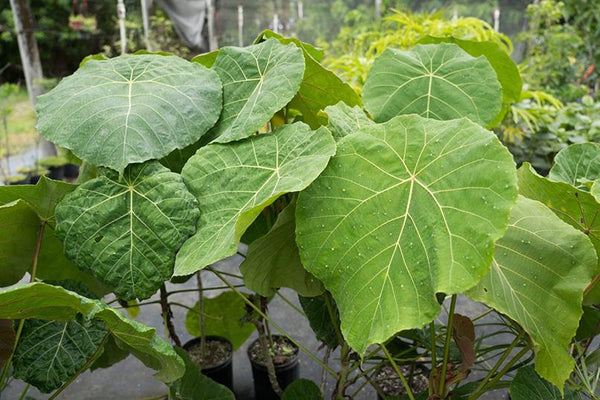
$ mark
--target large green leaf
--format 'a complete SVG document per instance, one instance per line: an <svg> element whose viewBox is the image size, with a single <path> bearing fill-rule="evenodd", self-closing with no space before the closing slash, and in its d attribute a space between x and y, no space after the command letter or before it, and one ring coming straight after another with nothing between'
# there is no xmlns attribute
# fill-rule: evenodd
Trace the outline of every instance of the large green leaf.
<svg viewBox="0 0 600 400"><path fill-rule="evenodd" d="M224 337L230 340L234 349L237 350L248 338L255 331L255 325L243 319L247 315L245 301L235 292L227 291L214 298L204 298L203 309L203 318L205 334ZM199 312L198 314L199 306L197 302L188 312L186 316L185 325L188 332L192 335L198 337L202 334L200 333Z"/></svg>
<svg viewBox="0 0 600 400"><path fill-rule="evenodd" d="M47 393L56 389L79 370L97 350L107 333L107 329L102 321L90 320L78 316L69 322L48 321L36 319L31 319L25 321L20 339L13 358L13 376L33 385L42 392Z"/></svg>
<svg viewBox="0 0 600 400"><path fill-rule="evenodd" d="M518 67L507 52L497 43L492 41L479 41L463 40L452 37L438 37L426 36L419 41L419 43L426 44L453 43L457 45L466 52L474 57L484 56L489 62L496 72L497 78L502 87L503 103L507 104L521 101L522 79Z"/></svg>
<svg viewBox="0 0 600 400"><path fill-rule="evenodd" d="M55 209L57 205L63 199L65 195L73 191L78 186L60 181L55 181L42 176L36 185L22 185L0 186L0 205L6 204L18 200L22 200L26 202L38 216L41 220L46 221L50 226L55 227Z"/></svg>
<svg viewBox="0 0 600 400"><path fill-rule="evenodd" d="M0 319L0 368L4 368L6 363L10 358L13 353L15 343L16 335L14 329L14 322L10 320Z"/></svg>
<svg viewBox="0 0 600 400"><path fill-rule="evenodd" d="M195 363L192 360L185 350L176 347L176 352L185 361L185 374L177 381L170 385L170 398L177 400L235 400L234 394L226 387L205 376L201 372L201 368Z"/></svg>
<svg viewBox="0 0 600 400"><path fill-rule="evenodd" d="M536 372L532 366L527 366L519 369L515 377L510 384L510 398L513 400L580 400L581 398L578 394L568 389L565 390L564 397L558 389L550 383L540 377Z"/></svg>
<svg viewBox="0 0 600 400"><path fill-rule="evenodd" d="M328 116L328 127L331 131L335 139L338 140L344 137L358 132L363 127L374 125L375 123L370 119L367 116L361 108L357 106L351 107L341 102L333 106L328 106L325 110Z"/></svg>
<svg viewBox="0 0 600 400"><path fill-rule="evenodd" d="M529 163L525 163L518 169L519 193L529 198L540 201L553 211L557 216L567 223L586 234L590 239L596 250L597 254L600 254L600 220L597 216L600 212L600 205L590 193L578 189L564 182L552 181L537 174ZM595 285L594 289L586 296L586 303L595 303L600 302L600 285Z"/></svg>
<svg viewBox="0 0 600 400"><path fill-rule="evenodd" d="M106 166L122 172L127 165L165 156L177 148L182 148L195 142L214 125L221 111L222 89L217 74L196 63L192 63L173 56L145 55L124 55L108 60L89 60L73 75L64 79L49 93L39 97L37 102L38 128L47 139L62 147L72 150L75 155L98 166Z"/></svg>
<svg viewBox="0 0 600 400"><path fill-rule="evenodd" d="M329 347L334 349L341 344L338 335L335 330L339 328L340 323L339 318L339 313L333 300L330 305L331 311L329 309L326 302L327 293L322 295L313 297L303 297L299 296L299 302L305 313L311 327L317 339Z"/></svg>
<svg viewBox="0 0 600 400"><path fill-rule="evenodd" d="M195 230L195 223L199 213L192 195L188 192L179 175L171 172L154 160L145 164L132 165L125 170L124 176L120 179L116 172L110 171L106 175L87 182L65 198L57 208L57 233L64 242L66 255L80 268L91 273L112 288L119 297L126 300L148 298L167 280L172 276L175 252Z"/></svg>
<svg viewBox="0 0 600 400"><path fill-rule="evenodd" d="M482 302L517 321L530 336L536 353L536 369L540 375L561 388L574 367L574 362L569 353L569 345L576 332L582 312L583 291L598 269L596 252L589 239L582 233L562 221L549 209L539 202L521 196L512 211L509 228L504 236L497 241L492 269L468 295L475 300Z"/></svg>
<svg viewBox="0 0 600 400"><path fill-rule="evenodd" d="M582 143L571 145L560 151L556 156L554 160L554 164L551 169L548 176L549 179L568 183L577 188L586 191L590 191L600 203L600 198L595 190L591 190L600 178L600 144L596 143Z"/></svg>
<svg viewBox="0 0 600 400"><path fill-rule="evenodd" d="M331 135L325 127L312 132L303 122L280 127L272 133L260 135L230 144L212 144L202 148L188 162L182 172L185 183L198 200L201 213L197 233L184 244L177 256L175 275L188 275L211 264L235 253L241 236L262 209L286 192L300 191L313 181L325 167L329 159L335 152L335 146Z"/></svg>
<svg viewBox="0 0 600 400"><path fill-rule="evenodd" d="M314 129L326 124L326 120L321 116L318 115L319 111L324 110L327 106L335 104L341 101L351 106L360 104L360 98L351 86L342 81L336 74L321 65L318 58L312 56L317 52L313 47L295 38L286 38L269 30L267 30L261 34L257 40L264 40L270 38L275 38L284 44L293 43L302 49L306 67L300 88L295 96L288 105L301 112L303 117L303 121L310 125Z"/></svg>
<svg viewBox="0 0 600 400"><path fill-rule="evenodd" d="M417 45L412 50L406 51L387 49L376 59L366 81L363 92L363 99L365 106L376 122L384 122L400 114L417 114L429 118L444 120L466 117L479 124L486 126L495 119L501 108L502 96L501 87L494 70L485 57L474 58L454 44L442 43L435 45Z"/></svg>
<svg viewBox="0 0 600 400"><path fill-rule="evenodd" d="M213 68L218 74L223 84L223 110L219 120L210 135L216 137L215 141L223 143L242 139L252 135L269 121L275 113L284 107L295 95L300 87L305 67L301 49L292 44L285 46L273 38L262 43L244 48L232 47L225 47L220 49Z"/></svg>
<svg viewBox="0 0 600 400"><path fill-rule="evenodd" d="M301 263L299 254L295 239L295 201L287 206L279 215L271 230L264 236L250 244L246 257L239 267L244 277L244 282L247 288L266 297L272 296L277 288L282 287L291 288L302 296L317 296L323 292L323 286L318 280L304 269Z"/></svg>
<svg viewBox="0 0 600 400"><path fill-rule="evenodd" d="M386 123L368 127L339 141L336 155L322 174L308 189L300 193L296 214L297 236L302 262L306 269L320 279L336 300L340 312L344 336L351 347L361 355L370 344L383 342L400 330L420 327L434 318L441 310L434 294L441 292L449 294L462 292L476 284L489 269L495 240L502 236L508 224L509 211L516 199L516 176L512 157L493 134L468 120L438 121L413 115L397 117Z"/></svg>
<svg viewBox="0 0 600 400"><path fill-rule="evenodd" d="M0 319L50 319L60 321L68 321L76 318L77 313L81 313L85 318L103 321L119 346L133 354L147 366L158 371L156 375L157 379L166 382L171 382L181 377L184 372L183 362L170 345L157 336L155 329L128 319L120 312L111 308L101 301L86 298L62 288L42 283L32 283L14 287L0 292Z"/></svg>

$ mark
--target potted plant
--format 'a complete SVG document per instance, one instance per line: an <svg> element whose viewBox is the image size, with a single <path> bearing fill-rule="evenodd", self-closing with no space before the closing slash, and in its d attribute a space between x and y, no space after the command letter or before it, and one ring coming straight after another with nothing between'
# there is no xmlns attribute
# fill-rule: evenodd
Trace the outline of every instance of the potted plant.
<svg viewBox="0 0 600 400"><path fill-rule="evenodd" d="M58 180L62 180L65 176L65 166L68 162L67 158L59 155L49 156L38 160L37 164L44 169L48 170L47 176L51 179Z"/></svg>

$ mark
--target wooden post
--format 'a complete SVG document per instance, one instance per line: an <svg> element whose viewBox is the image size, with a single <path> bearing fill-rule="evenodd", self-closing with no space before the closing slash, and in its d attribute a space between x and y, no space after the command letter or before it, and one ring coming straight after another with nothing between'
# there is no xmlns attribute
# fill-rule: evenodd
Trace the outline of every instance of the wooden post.
<svg viewBox="0 0 600 400"><path fill-rule="evenodd" d="M151 51L153 51L149 40L149 32L150 28L149 25L149 16L148 11L147 0L141 0L142 15L143 21L144 38L145 42L146 50Z"/></svg>
<svg viewBox="0 0 600 400"><path fill-rule="evenodd" d="M376 21L379 21L381 17L381 0L375 0L375 17Z"/></svg>
<svg viewBox="0 0 600 400"><path fill-rule="evenodd" d="M500 26L500 10L499 8L495 8L493 12L494 30L498 32L499 32Z"/></svg>
<svg viewBox="0 0 600 400"><path fill-rule="evenodd" d="M303 2L301 0L299 1L298 2L298 19L302 19L304 18L303 11Z"/></svg>
<svg viewBox="0 0 600 400"><path fill-rule="evenodd" d="M243 30L244 14L244 10L242 5L238 5L238 45L239 47L243 47Z"/></svg>
<svg viewBox="0 0 600 400"><path fill-rule="evenodd" d="M43 74L36 38L35 38L33 17L28 0L10 0L18 41L18 45L28 93L31 102L35 107L36 97L43 93L43 88L37 81L43 78Z"/></svg>
<svg viewBox="0 0 600 400"><path fill-rule="evenodd" d="M215 23L214 18L215 20L215 11L214 0L207 0L207 11L208 15L207 16L209 43L209 51L215 51L218 47L218 43L217 39Z"/></svg>
<svg viewBox="0 0 600 400"><path fill-rule="evenodd" d="M117 10L119 26L121 46L121 54L125 54L127 49L126 44L127 40L125 27L126 9L123 0L118 0L117 6Z"/></svg>

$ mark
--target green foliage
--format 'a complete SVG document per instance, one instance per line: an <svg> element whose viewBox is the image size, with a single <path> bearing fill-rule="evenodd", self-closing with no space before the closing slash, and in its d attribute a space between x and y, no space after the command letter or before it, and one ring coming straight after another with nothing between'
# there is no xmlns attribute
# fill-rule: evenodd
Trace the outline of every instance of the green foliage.
<svg viewBox="0 0 600 400"><path fill-rule="evenodd" d="M582 398L580 396L568 390L564 393L564 397L558 389L538 375L532 367L528 366L521 369L518 372L510 386L510 391L511 399L516 400L578 400Z"/></svg>

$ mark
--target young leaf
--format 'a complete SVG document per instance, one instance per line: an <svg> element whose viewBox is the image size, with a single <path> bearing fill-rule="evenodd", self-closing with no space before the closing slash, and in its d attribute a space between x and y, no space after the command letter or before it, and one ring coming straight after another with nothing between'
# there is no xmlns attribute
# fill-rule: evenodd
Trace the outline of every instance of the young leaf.
<svg viewBox="0 0 600 400"><path fill-rule="evenodd" d="M325 170L310 187L300 193L296 212L297 238L302 262L306 269L320 279L336 300L340 312L343 332L348 344L361 355L370 344L384 342L395 333L404 329L417 328L430 321L440 312L435 293L459 293L471 287L490 269L494 241L503 235L508 223L509 211L516 200L516 176L512 157L492 133L466 119L442 122L412 115L397 117L386 123L368 127L339 141L337 152Z"/></svg>
<svg viewBox="0 0 600 400"><path fill-rule="evenodd" d="M217 74L196 63L192 63L173 56L145 55L124 55L108 60L89 60L71 76L64 79L50 92L37 98L38 130L49 140L62 147L72 150L74 154L96 166L105 166L122 172L127 165L165 156L175 149L182 148L195 142L216 123L221 110L222 89Z"/></svg>
<svg viewBox="0 0 600 400"><path fill-rule="evenodd" d="M324 127L312 132L306 124L295 123L281 127L272 133L255 136L239 142L228 144L212 144L202 148L191 158L182 171L182 175L187 186L197 198L201 213L197 232L182 247L177 256L175 275L188 275L235 253L240 239L246 229L263 209L284 193L302 190L312 182L325 167L329 159L335 152L334 142L328 130Z"/></svg>
<svg viewBox="0 0 600 400"><path fill-rule="evenodd" d="M539 201L544 204L566 223L581 231L588 236L595 248L597 254L600 254L600 218L596 218L600 211L600 205L590 193L577 189L571 185L563 182L552 181L537 174L529 163L525 163L518 169L519 193L531 199ZM593 290L585 297L585 304L600 302L600 285L597 284Z"/></svg>
<svg viewBox="0 0 600 400"><path fill-rule="evenodd" d="M429 118L444 120L466 117L479 124L485 126L494 120L501 108L502 92L494 70L485 57L474 58L454 44L443 43L435 45L418 45L409 51L386 49L375 61L366 81L363 92L363 99L365 106L376 122L385 122L400 114L416 114Z"/></svg>
<svg viewBox="0 0 600 400"><path fill-rule="evenodd" d="M360 98L352 88L331 71L325 68L319 63L319 59L312 55L316 53L316 49L306 43L294 38L286 38L269 30L265 30L258 39L274 38L284 44L293 43L302 49L306 67L300 88L295 96L288 105L301 112L303 117L303 121L315 129L325 124L324 118L318 115L319 111L324 110L327 106L335 104L339 102L343 102L350 106L360 105Z"/></svg>
<svg viewBox="0 0 600 400"><path fill-rule="evenodd" d="M50 319L58 321L67 321L75 319L79 312L88 320L96 319L104 322L119 347L131 353L150 368L157 370L156 378L164 382L171 382L181 377L184 371L183 362L170 345L156 335L156 330L134 321L129 320L120 312L109 307L103 302L86 298L62 288L42 283L32 283L14 287L0 292L0 319Z"/></svg>
<svg viewBox="0 0 600 400"><path fill-rule="evenodd" d="M512 211L509 228L504 236L497 242L491 271L467 294L473 299L484 303L517 321L530 336L536 351L536 369L540 375L561 388L573 369L574 362L569 353L569 345L576 332L582 312L581 306L584 290L598 269L598 260L593 246L585 235L563 222L550 210L541 203L521 196Z"/></svg>
<svg viewBox="0 0 600 400"><path fill-rule="evenodd" d="M567 388L564 393L564 397L558 389L550 383L540 377L536 372L532 366L526 366L519 369L515 377L510 385L510 396L511 400L580 400L581 398L577 393L573 392Z"/></svg>
<svg viewBox="0 0 600 400"><path fill-rule="evenodd" d="M106 175L87 182L65 198L57 208L57 234L64 242L66 255L80 268L89 272L112 288L119 297L126 300L148 298L167 280L172 276L175 252L195 230L195 223L199 213L192 195L188 192L179 175L171 172L154 160L145 164L132 165L126 169L122 180L116 172L109 171Z"/></svg>
<svg viewBox="0 0 600 400"><path fill-rule="evenodd" d="M565 148L558 153L554 159L554 163L547 177L551 180L568 183L578 189L585 191L590 191L600 203L600 197L596 196L591 188L600 177L600 144L596 143L582 143L571 145Z"/></svg>
<svg viewBox="0 0 600 400"><path fill-rule="evenodd" d="M79 315L71 321L63 322L32 319L25 321L20 339L13 358L14 376L31 384L44 393L48 393L60 387L66 380L77 372L95 353L107 334L106 326L102 321L94 320L87 320Z"/></svg>
<svg viewBox="0 0 600 400"><path fill-rule="evenodd" d="M323 286L318 280L304 269L301 263L299 254L295 239L295 201L287 206L278 216L276 221L271 230L264 236L250 243L246 257L240 266L240 270L244 277L244 282L247 288L266 297L272 296L277 288L282 287L291 288L302 296L317 296L323 292Z"/></svg>
<svg viewBox="0 0 600 400"><path fill-rule="evenodd" d="M211 137L216 137L215 141L222 143L243 139L252 135L269 121L277 111L281 109L294 97L300 86L305 67L301 49L292 44L285 46L273 38L262 43L244 48L232 47L225 47L220 49L213 68L219 76L223 84L223 110L219 120L211 132Z"/></svg>
<svg viewBox="0 0 600 400"><path fill-rule="evenodd" d="M245 302L237 293L230 291L221 293L218 297L212 298L205 298L203 307L204 313L204 326L206 335L215 335L224 337L230 340L234 350L237 350L248 338L255 330L255 326L251 323L243 321L243 317L246 315ZM200 326L198 314L198 302L187 312L185 324L187 330L192 336L200 337Z"/></svg>
<svg viewBox="0 0 600 400"><path fill-rule="evenodd" d="M335 139L338 140L344 137L358 132L362 127L371 126L375 124L372 120L368 118L364 111L358 106L351 107L342 102L341 102L333 106L329 106L324 110L328 115L329 119L328 127L331 131Z"/></svg>
<svg viewBox="0 0 600 400"><path fill-rule="evenodd" d="M305 379L298 379L293 382L286 388L284 394L283 392L282 400L323 400L323 396L318 386L313 382L309 380Z"/></svg>
<svg viewBox="0 0 600 400"><path fill-rule="evenodd" d="M16 337L14 329L14 323L12 320L0 319L0 369L4 367L6 363L10 358L13 353L14 346Z"/></svg>
<svg viewBox="0 0 600 400"><path fill-rule="evenodd" d="M226 387L212 380L201 373L201 368L196 364L192 360L185 350L176 347L176 352L185 361L185 374L178 380L170 385L170 394L169 398L176 400L235 400L234 394Z"/></svg>

